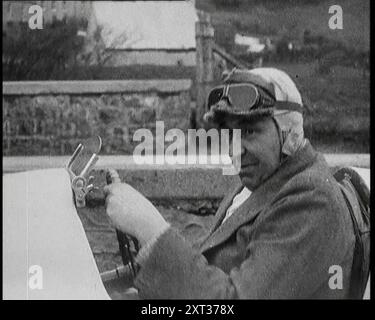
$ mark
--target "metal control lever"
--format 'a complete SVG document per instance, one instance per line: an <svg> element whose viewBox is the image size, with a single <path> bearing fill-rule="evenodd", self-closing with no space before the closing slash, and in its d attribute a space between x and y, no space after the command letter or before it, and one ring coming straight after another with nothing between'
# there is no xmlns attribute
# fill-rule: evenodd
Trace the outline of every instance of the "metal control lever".
<svg viewBox="0 0 375 320"><path fill-rule="evenodd" d="M93 177L89 175L94 166L99 158L98 155L101 149L102 141L99 136L95 136L80 143L77 147L69 161L66 167L70 177L71 185L74 194L74 198L77 208L81 208L86 206L86 195L95 188L92 183ZM139 249L138 241L134 238L118 230L116 230L117 239L119 244L119 248L124 266L130 266L133 276L137 273L133 251L137 252ZM116 170L109 169L106 174L106 180L107 184L122 182L121 181Z"/></svg>
<svg viewBox="0 0 375 320"><path fill-rule="evenodd" d="M86 195L95 188L92 183L93 177L89 176L90 172L96 163L99 158L98 155L100 151L102 145L102 141L99 136L95 136L80 143L75 150L66 167L70 177L72 190L73 190L76 207L80 208L85 207L86 203Z"/></svg>

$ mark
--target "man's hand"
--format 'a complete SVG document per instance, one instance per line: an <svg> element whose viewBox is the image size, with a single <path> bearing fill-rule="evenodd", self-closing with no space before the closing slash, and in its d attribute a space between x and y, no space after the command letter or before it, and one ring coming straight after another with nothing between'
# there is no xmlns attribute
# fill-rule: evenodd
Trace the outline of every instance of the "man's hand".
<svg viewBox="0 0 375 320"><path fill-rule="evenodd" d="M150 201L132 187L125 183L114 183L105 187L104 190L106 197L106 212L115 228L134 237L139 241L141 246L143 246L148 242L160 234L167 229L169 225Z"/></svg>

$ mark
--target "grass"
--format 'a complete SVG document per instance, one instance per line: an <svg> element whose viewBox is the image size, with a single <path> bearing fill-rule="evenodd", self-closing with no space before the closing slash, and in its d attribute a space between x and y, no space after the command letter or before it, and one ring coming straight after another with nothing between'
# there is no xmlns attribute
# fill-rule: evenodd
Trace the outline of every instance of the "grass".
<svg viewBox="0 0 375 320"><path fill-rule="evenodd" d="M369 0L342 0L338 3L330 0L322 1L249 1L242 0L239 8L223 7L217 6L214 1L206 0L196 0L196 4L197 8L211 13L214 26L229 25L237 32L242 32L261 35L281 35L286 34L293 38L301 37L305 29L311 30L313 34L318 34L334 40L339 41L350 47L356 48L359 50L369 50L370 44L369 40L370 24L370 4ZM329 7L335 4L339 4L343 10L343 30L331 30L328 26L328 21L331 15L328 12Z"/></svg>
<svg viewBox="0 0 375 320"><path fill-rule="evenodd" d="M353 68L337 67L332 68L331 74L323 75L319 74L316 70L317 63L303 64L297 64L286 63L282 64L270 64L273 66L281 69L287 72L295 81L303 97L308 100L310 110L305 113L305 132L307 136L317 147L320 151L330 153L369 153L369 146L370 106L370 100L369 79L368 75L363 76L361 71Z"/></svg>

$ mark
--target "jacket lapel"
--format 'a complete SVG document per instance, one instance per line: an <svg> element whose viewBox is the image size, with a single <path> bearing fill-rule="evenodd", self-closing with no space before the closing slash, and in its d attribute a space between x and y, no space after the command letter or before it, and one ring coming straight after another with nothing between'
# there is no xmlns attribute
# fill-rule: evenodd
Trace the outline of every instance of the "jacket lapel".
<svg viewBox="0 0 375 320"><path fill-rule="evenodd" d="M225 215L225 210L221 217L217 222L215 227L204 242L202 244L200 250L202 252L215 246L223 242L231 236L240 226L253 220L262 209L268 202L267 199L271 196L270 193L266 194L258 189L249 196L242 205L235 210L230 217L226 220L224 224L221 223ZM226 208L226 210L231 203L230 201ZM232 198L233 200L234 194Z"/></svg>
<svg viewBox="0 0 375 320"><path fill-rule="evenodd" d="M213 226L210 233L214 232L220 225L226 214L226 212L229 207L232 203L233 202L233 198L240 192L243 187L244 186L240 183L235 186L235 187L232 192L229 193L227 197L223 200L219 207L216 215L217 217Z"/></svg>
<svg viewBox="0 0 375 320"><path fill-rule="evenodd" d="M232 191L227 194L224 198L220 204L218 209L215 215L215 219L211 228L207 235L202 239L201 244L202 245L214 232L220 225L225 216L226 212L228 208L231 204L235 195L243 188L243 186L240 181L238 184L236 184Z"/></svg>
<svg viewBox="0 0 375 320"><path fill-rule="evenodd" d="M293 157L287 159L273 175L253 192L247 200L238 208L237 208L224 224L221 224L227 209L232 202L235 195L240 191L242 187L241 183L219 208L217 215L218 219L209 233L200 246L200 251L203 252L223 242L227 239L242 225L251 222L267 205L271 204L273 199L278 193L283 185L294 175L301 170L312 164L317 154L312 148L308 140L306 145Z"/></svg>

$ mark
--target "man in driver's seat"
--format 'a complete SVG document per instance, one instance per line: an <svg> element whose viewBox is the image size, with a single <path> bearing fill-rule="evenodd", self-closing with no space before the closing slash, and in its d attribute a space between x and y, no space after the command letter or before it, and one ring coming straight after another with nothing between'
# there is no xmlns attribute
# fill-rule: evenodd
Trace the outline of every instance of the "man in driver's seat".
<svg viewBox="0 0 375 320"><path fill-rule="evenodd" d="M153 205L129 185L117 183L107 187L107 214L118 229L137 238L141 246L137 259L140 270L134 282L141 298L152 299L303 299L307 298L330 299L350 298L349 293L355 238L349 211L339 188L323 156L315 151L308 140L304 138L301 96L291 78L282 71L271 68L260 68L249 70L235 70L229 74L222 85L212 90L208 98L209 110L204 119L220 128L241 129L241 168L239 174L241 184L231 190L222 202L211 230L199 245L193 246L175 229L169 225ZM335 281L329 281L333 275L337 277Z"/></svg>

